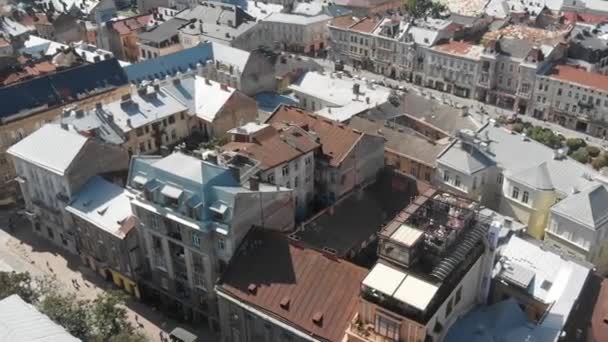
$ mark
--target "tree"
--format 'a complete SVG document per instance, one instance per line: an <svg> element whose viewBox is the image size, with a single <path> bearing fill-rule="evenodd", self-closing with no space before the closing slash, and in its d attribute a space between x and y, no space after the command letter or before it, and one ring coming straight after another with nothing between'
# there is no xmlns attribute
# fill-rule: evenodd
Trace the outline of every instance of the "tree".
<svg viewBox="0 0 608 342"><path fill-rule="evenodd" d="M66 329L72 335L82 340L87 340L88 338L90 329L88 325L87 314L90 306L89 301L77 300L72 296L62 295L56 292L45 295L39 306L40 311L46 315L52 320Z"/></svg>
<svg viewBox="0 0 608 342"><path fill-rule="evenodd" d="M29 273L4 272L0 272L0 299L3 299L14 294L16 294L28 303L36 303L41 295L37 290Z"/></svg>
<svg viewBox="0 0 608 342"><path fill-rule="evenodd" d="M139 332L127 333L129 332L123 332L119 334L112 337L107 341L110 342L147 342L148 340L146 336Z"/></svg>
<svg viewBox="0 0 608 342"><path fill-rule="evenodd" d="M561 136L557 135L551 130L546 128L538 127L531 127L525 131L528 137L554 149L561 148L563 145Z"/></svg>
<svg viewBox="0 0 608 342"><path fill-rule="evenodd" d="M582 147L581 147L573 153L571 155L572 158L584 164L589 162L590 158L589 154L586 148Z"/></svg>
<svg viewBox="0 0 608 342"><path fill-rule="evenodd" d="M97 296L97 297L92 303L90 314L90 324L95 330L96 337L103 341L109 341L112 337L124 334L133 334L133 328L127 320L127 311L124 306L124 297L121 293L113 292L105 292Z"/></svg>
<svg viewBox="0 0 608 342"><path fill-rule="evenodd" d="M582 147L586 147L586 143L583 139L577 138L570 138L566 140L566 145L568 148L570 154L571 154L578 150Z"/></svg>
<svg viewBox="0 0 608 342"><path fill-rule="evenodd" d="M435 18L440 17L442 13L446 12L447 8L445 5L431 0L408 0L406 6L408 11L412 17L417 18L430 17Z"/></svg>

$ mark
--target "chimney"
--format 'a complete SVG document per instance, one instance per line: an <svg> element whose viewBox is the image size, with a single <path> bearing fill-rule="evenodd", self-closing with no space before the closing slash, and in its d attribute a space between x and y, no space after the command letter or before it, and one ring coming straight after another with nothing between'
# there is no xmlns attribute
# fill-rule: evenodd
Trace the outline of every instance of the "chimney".
<svg viewBox="0 0 608 342"><path fill-rule="evenodd" d="M131 124L131 119L127 119L126 122L126 123L128 127L132 127Z"/></svg>
<svg viewBox="0 0 608 342"><path fill-rule="evenodd" d="M95 105L95 109L98 111L101 111L103 107L102 103L101 102L97 102Z"/></svg>
<svg viewBox="0 0 608 342"><path fill-rule="evenodd" d="M84 110L82 109L80 109L76 111L76 118L80 118L84 117Z"/></svg>
<svg viewBox="0 0 608 342"><path fill-rule="evenodd" d="M228 91L228 86L225 84L221 84L220 86L221 90L226 91Z"/></svg>
<svg viewBox="0 0 608 342"><path fill-rule="evenodd" d="M67 131L68 129L68 124L66 123L61 123L60 126L62 129Z"/></svg>

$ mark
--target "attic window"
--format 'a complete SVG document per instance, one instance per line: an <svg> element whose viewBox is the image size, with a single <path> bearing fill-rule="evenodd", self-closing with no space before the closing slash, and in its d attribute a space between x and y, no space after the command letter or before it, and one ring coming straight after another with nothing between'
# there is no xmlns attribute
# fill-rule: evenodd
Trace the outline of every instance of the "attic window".
<svg viewBox="0 0 608 342"><path fill-rule="evenodd" d="M290 298L286 296L284 297L283 297L280 303L281 308L286 309L284 310L289 310L290 300Z"/></svg>
<svg viewBox="0 0 608 342"><path fill-rule="evenodd" d="M249 284L248 288L248 292L254 295L257 293L257 285L252 283L250 284Z"/></svg>
<svg viewBox="0 0 608 342"><path fill-rule="evenodd" d="M313 315L312 320L314 324L321 326L323 322L323 316L322 312L317 312Z"/></svg>
<svg viewBox="0 0 608 342"><path fill-rule="evenodd" d="M547 280L544 280L541 285L541 288L547 291L551 288L552 284L553 283Z"/></svg>

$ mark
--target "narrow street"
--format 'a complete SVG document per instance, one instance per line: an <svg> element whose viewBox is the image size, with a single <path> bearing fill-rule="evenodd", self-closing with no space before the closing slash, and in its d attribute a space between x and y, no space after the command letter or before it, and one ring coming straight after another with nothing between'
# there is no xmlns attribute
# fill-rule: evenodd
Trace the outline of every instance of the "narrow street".
<svg viewBox="0 0 608 342"><path fill-rule="evenodd" d="M13 212L12 210L0 210L0 271L30 272L34 277L49 276L55 277L61 289L81 299L93 299L104 290L115 289L113 284L83 265L77 256L68 254L33 233L26 221L20 221L11 233L8 229L8 221ZM218 340L213 334L206 330L206 325L197 329L180 324L170 319L154 308L131 298L127 303L129 319L132 325L146 334L150 341L161 341L159 333L162 331L165 336L174 328L179 325L196 332L202 342L212 342ZM73 280L78 284L78 288L74 286Z"/></svg>

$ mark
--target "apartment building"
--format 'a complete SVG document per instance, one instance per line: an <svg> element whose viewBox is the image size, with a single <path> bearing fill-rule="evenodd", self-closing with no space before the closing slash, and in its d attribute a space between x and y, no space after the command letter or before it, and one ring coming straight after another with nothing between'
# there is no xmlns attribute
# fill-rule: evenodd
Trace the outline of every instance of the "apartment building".
<svg viewBox="0 0 608 342"><path fill-rule="evenodd" d="M324 204L332 203L346 194L374 181L378 173L384 166L384 138L370 135L356 131L340 123L329 120L297 108L283 105L277 108L266 122L276 127L294 125L299 126L317 139L321 146L321 156L315 158L315 172L314 177L316 200Z"/></svg>
<svg viewBox="0 0 608 342"><path fill-rule="evenodd" d="M478 75L480 68L480 59L483 47L464 42L452 41L443 44L439 44L427 50L425 68L425 86L466 98L472 98L475 94Z"/></svg>
<svg viewBox="0 0 608 342"><path fill-rule="evenodd" d="M275 90L276 84L274 66L264 54L258 51L248 52L221 44L209 42L194 47L149 60L127 66L125 72L129 81L139 83L143 81L151 81L178 78L189 75L197 75L224 84L241 91L247 95L252 96L259 92Z"/></svg>
<svg viewBox="0 0 608 342"><path fill-rule="evenodd" d="M608 270L608 259L605 252L608 242L607 230L608 226L608 188L603 184L598 184L581 191L575 190L575 193L553 206L550 214L549 223L546 229L544 243L571 257L589 262L595 265L599 274L606 274Z"/></svg>
<svg viewBox="0 0 608 342"><path fill-rule="evenodd" d="M442 341L449 328L458 317L476 305L478 301L478 293L481 292L486 266L493 263L492 254L485 246L486 235L490 232L490 220L479 215L477 204L466 199L430 189L418 197L379 232L378 261L362 281L357 311L346 331L346 341L357 342L369 342L382 340L401 341Z"/></svg>
<svg viewBox="0 0 608 342"><path fill-rule="evenodd" d="M98 175L88 181L73 197L66 209L74 223L78 248L82 261L100 276L137 298L141 298L140 290L136 282L136 275L142 268L143 260L136 231L137 221L132 212L129 195L127 191L121 187L106 180Z"/></svg>
<svg viewBox="0 0 608 342"><path fill-rule="evenodd" d="M141 281L142 297L159 303L165 310L169 310L187 321L217 323L217 311L213 284L229 263L243 239L252 226L266 227L267 229L284 230L293 226L294 210L291 190L258 182L254 179L241 184L241 178L235 170L180 153L176 153L163 157L136 157L132 159L127 187L137 195L131 201L132 209L139 221L138 229L146 260Z"/></svg>
<svg viewBox="0 0 608 342"><path fill-rule="evenodd" d="M365 69L372 68L371 61L374 39L372 34L381 21L375 17L359 19L348 16L344 16L333 19L328 26L331 50L334 60L338 60L352 65L357 68L360 67Z"/></svg>
<svg viewBox="0 0 608 342"><path fill-rule="evenodd" d="M479 201L484 205L505 215L513 217L528 226L528 233L538 239L542 239L548 223L550 210L556 203L572 195L574 188L581 192L595 185L599 175L591 168L568 157L560 150L555 151L548 147L498 125L493 121L481 127L477 132L466 130L459 134L459 139L451 144L437 159L437 167L440 178L436 182L453 192Z"/></svg>
<svg viewBox="0 0 608 342"><path fill-rule="evenodd" d="M398 94L385 87L378 86L369 80L352 78L346 76L341 72L327 74L322 71L317 72L307 72L288 87L299 101L301 106L306 110L333 121L346 122L356 115L364 113L376 107L390 102L396 106L400 103Z"/></svg>
<svg viewBox="0 0 608 342"><path fill-rule="evenodd" d="M243 123L253 121L258 117L257 104L254 99L231 87L210 80L210 79L195 75L190 77L175 78L161 88L187 107L187 112L192 118L189 123L192 132L196 131L209 139L217 137L227 137L229 130Z"/></svg>
<svg viewBox="0 0 608 342"><path fill-rule="evenodd" d="M307 16L289 13L272 13L258 22L248 40L247 47L239 46L247 50L252 50L262 46L274 47L282 50L307 54L314 54L325 49L328 46L327 41L327 24L333 17L323 13L313 16Z"/></svg>
<svg viewBox="0 0 608 342"><path fill-rule="evenodd" d="M7 152L11 157L24 200L26 213L36 234L73 253L77 253L77 232L66 207L91 177L108 172L123 171L128 168L128 154L118 147L100 142L69 131L56 124L47 124L9 148Z"/></svg>
<svg viewBox="0 0 608 342"><path fill-rule="evenodd" d="M256 229L249 234L215 288L218 295L222 342L235 341L343 341L345 327L353 315L356 308L360 283L367 273L366 269L311 249L307 249L295 242L273 232Z"/></svg>
<svg viewBox="0 0 608 342"><path fill-rule="evenodd" d="M492 288L488 305L481 305L464 315L451 328L444 341L449 342L466 341L481 338L488 340L503 339L511 341L530 340L556 341L565 340L577 340L589 324L584 317L586 309L591 311L596 293L592 272L589 266L577 262L538 245L536 241L532 241L513 235L496 255L497 261L493 271ZM589 301L591 306L582 305Z"/></svg>
<svg viewBox="0 0 608 342"><path fill-rule="evenodd" d="M608 23L590 24L582 24L576 24L570 33L569 40L568 59L568 63L583 66L587 71L605 74L608 74L608 40L605 35L608 30Z"/></svg>
<svg viewBox="0 0 608 342"><path fill-rule="evenodd" d="M0 110L0 202L7 203L15 201L18 197L18 184L12 181L15 177L14 168L5 152L9 147L41 127L44 123L52 121L61 116L66 105L76 105L86 108L94 107L96 103L113 101L128 91L127 80L116 58L91 64L86 64L52 73L25 81L0 88L0 96L3 100Z"/></svg>
<svg viewBox="0 0 608 342"><path fill-rule="evenodd" d="M537 74L565 56L567 52L567 47L563 40L566 31L550 31L518 25L512 25L500 30L483 35L484 49L481 55L481 69L478 75L476 99L523 114L530 113L537 102L533 95Z"/></svg>
<svg viewBox="0 0 608 342"><path fill-rule="evenodd" d="M543 74L537 76L536 86L534 90L535 103L532 114L535 117L558 123L563 126L586 133L593 136L602 137L607 136L608 122L608 75L590 72L581 67L569 65L556 65Z"/></svg>
<svg viewBox="0 0 608 342"><path fill-rule="evenodd" d="M168 20L148 30L142 32L138 34L138 45L140 50L139 57L140 61L159 57L178 51L182 49L179 38L179 34L178 30L189 24L188 20L175 17Z"/></svg>
<svg viewBox="0 0 608 342"><path fill-rule="evenodd" d="M142 32L155 23L154 15L150 14L141 15L110 21L106 23L100 28L99 33L101 43L100 47L110 50L118 58L130 62L136 62L140 60L140 49L138 43L139 39L138 34Z"/></svg>
<svg viewBox="0 0 608 342"><path fill-rule="evenodd" d="M231 142L221 147L223 151L245 155L260 162L259 169L259 176L263 182L293 189L297 218L304 218L311 212L313 201L315 197L314 179L315 171L315 155L321 146L315 137L311 135L301 127L296 125L288 125L284 127L252 122L228 131L231 136Z"/></svg>

